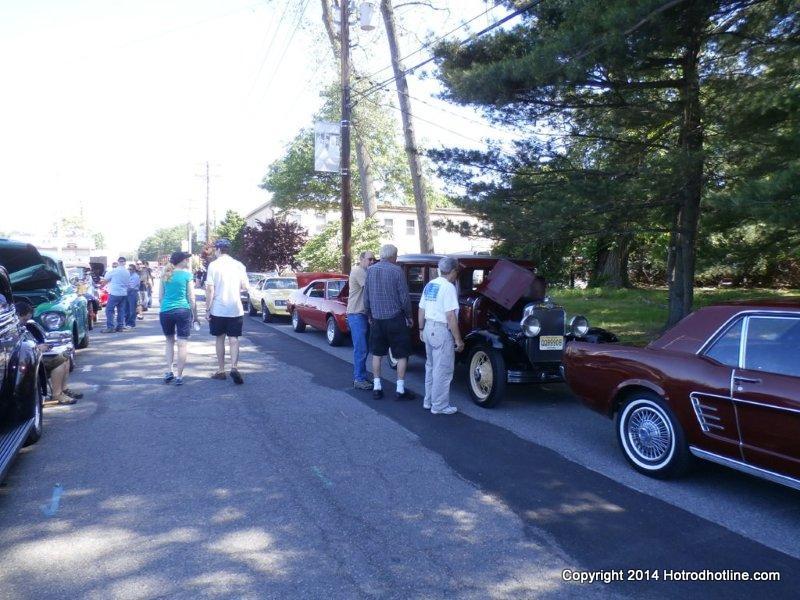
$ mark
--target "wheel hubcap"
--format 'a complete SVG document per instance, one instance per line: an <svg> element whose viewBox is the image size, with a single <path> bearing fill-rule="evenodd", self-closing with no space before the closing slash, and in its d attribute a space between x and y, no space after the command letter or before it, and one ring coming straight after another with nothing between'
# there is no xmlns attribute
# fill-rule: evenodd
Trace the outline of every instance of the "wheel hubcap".
<svg viewBox="0 0 800 600"><path fill-rule="evenodd" d="M671 434L669 426L662 414L649 407L637 408L630 417L628 427L628 436L632 449L643 458L649 461L658 461L663 459L669 452L671 444Z"/></svg>
<svg viewBox="0 0 800 600"><path fill-rule="evenodd" d="M477 352L473 357L470 371L472 376L472 386L475 393L482 398L486 398L490 394L493 384L493 371L489 356L484 352Z"/></svg>
<svg viewBox="0 0 800 600"><path fill-rule="evenodd" d="M327 333L329 341L332 341L334 338L334 325L332 321L328 321L327 328Z"/></svg>

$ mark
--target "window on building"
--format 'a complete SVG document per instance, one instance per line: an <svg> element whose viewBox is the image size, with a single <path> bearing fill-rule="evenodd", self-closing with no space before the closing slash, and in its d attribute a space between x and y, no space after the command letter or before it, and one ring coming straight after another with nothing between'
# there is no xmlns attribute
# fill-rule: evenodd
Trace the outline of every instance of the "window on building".
<svg viewBox="0 0 800 600"><path fill-rule="evenodd" d="M409 219L407 220L406 221L406 234L409 235L415 235L415 220L413 219Z"/></svg>
<svg viewBox="0 0 800 600"><path fill-rule="evenodd" d="M327 224L327 220L326 213L322 212L316 212L315 215L316 224L315 229L317 233L321 233L325 229Z"/></svg>
<svg viewBox="0 0 800 600"><path fill-rule="evenodd" d="M383 226L387 231L392 232L394 231L394 223L393 219L387 218L383 220Z"/></svg>

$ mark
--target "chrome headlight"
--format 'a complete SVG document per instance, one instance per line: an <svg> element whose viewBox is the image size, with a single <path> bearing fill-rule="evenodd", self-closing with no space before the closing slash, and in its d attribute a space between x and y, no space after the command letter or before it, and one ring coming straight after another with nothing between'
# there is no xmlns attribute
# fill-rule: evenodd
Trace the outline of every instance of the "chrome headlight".
<svg viewBox="0 0 800 600"><path fill-rule="evenodd" d="M47 312L42 314L40 318L43 325L48 331L58 330L64 326L66 319L64 313L52 312Z"/></svg>
<svg viewBox="0 0 800 600"><path fill-rule="evenodd" d="M570 322L569 326L571 333L577 337L584 337L588 333L589 329L589 321L584 317L579 315L572 318Z"/></svg>
<svg viewBox="0 0 800 600"><path fill-rule="evenodd" d="M538 319L534 315L528 314L530 315L525 316L520 323L522 329L524 333L527 337L534 337L538 335L541 331L541 325Z"/></svg>

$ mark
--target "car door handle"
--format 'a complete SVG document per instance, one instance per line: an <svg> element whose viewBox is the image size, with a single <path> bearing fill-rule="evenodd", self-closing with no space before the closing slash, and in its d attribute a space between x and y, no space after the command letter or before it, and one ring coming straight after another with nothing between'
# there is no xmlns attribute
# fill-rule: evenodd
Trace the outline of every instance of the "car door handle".
<svg viewBox="0 0 800 600"><path fill-rule="evenodd" d="M756 384L761 383L762 380L759 378L751 378L740 376L734 376L734 381L738 383L749 383Z"/></svg>

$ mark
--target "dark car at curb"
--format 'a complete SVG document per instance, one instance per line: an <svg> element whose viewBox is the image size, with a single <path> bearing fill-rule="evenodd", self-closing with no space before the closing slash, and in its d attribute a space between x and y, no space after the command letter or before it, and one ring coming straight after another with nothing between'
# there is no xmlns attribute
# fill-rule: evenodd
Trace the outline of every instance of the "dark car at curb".
<svg viewBox="0 0 800 600"><path fill-rule="evenodd" d="M703 459L800 490L800 312L800 299L744 301L699 308L645 348L622 346L611 347L577 343L569 345L565 358L567 381L574 393L595 411L614 419L616 438L625 458L637 471L656 478L681 476L691 465L693 458Z"/></svg>
<svg viewBox="0 0 800 600"><path fill-rule="evenodd" d="M8 274L5 268L0 265L0 361L0 444L0 483L3 479L21 447L37 442L42 435L42 407L47 384L45 372L35 340L19 322L13 303L14 299Z"/></svg>

